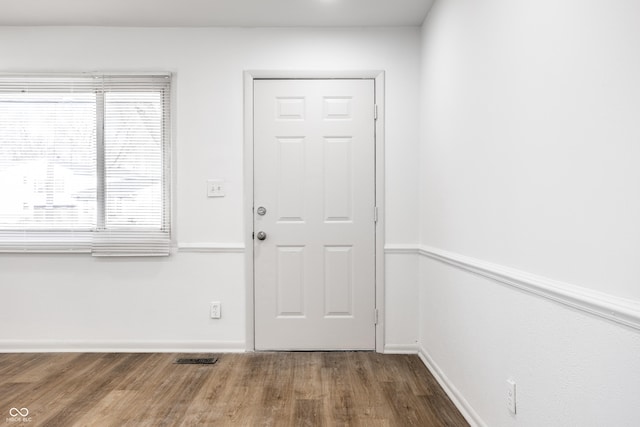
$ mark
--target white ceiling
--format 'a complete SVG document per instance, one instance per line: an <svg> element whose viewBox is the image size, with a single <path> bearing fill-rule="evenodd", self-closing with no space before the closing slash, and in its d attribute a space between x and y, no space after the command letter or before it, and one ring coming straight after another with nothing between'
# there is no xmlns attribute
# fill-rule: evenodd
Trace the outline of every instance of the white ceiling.
<svg viewBox="0 0 640 427"><path fill-rule="evenodd" d="M0 26L35 25L116 26L171 27L236 26L245 27L368 26L420 26L434 0L0 0Z"/></svg>

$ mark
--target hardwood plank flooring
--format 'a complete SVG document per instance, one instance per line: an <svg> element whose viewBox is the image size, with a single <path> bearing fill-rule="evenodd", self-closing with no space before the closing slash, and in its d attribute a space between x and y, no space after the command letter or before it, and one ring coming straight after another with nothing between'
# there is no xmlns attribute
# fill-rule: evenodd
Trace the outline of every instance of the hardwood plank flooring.
<svg viewBox="0 0 640 427"><path fill-rule="evenodd" d="M207 357L212 355L144 354L0 354L0 426L49 426L53 427L82 426L295 426L422 426L467 426L467 423L416 355L384 355L371 352L294 352L277 353L218 354L219 361L213 365L181 365L172 363L179 357ZM10 415L11 408L28 408L28 423Z"/></svg>

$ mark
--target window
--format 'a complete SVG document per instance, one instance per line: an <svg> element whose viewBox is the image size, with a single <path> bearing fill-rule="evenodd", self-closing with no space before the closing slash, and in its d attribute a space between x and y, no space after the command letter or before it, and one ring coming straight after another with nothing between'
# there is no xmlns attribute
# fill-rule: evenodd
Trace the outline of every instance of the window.
<svg viewBox="0 0 640 427"><path fill-rule="evenodd" d="M90 252L98 256L168 255L170 244L170 112L171 75L105 75L83 74L48 76L36 75L0 76L0 252Z"/></svg>

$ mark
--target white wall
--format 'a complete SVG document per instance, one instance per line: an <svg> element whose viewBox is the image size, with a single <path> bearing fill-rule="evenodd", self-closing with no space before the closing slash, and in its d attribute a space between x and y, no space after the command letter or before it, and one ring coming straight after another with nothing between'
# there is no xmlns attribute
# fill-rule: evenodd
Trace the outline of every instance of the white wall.
<svg viewBox="0 0 640 427"><path fill-rule="evenodd" d="M0 71L143 71L164 70L176 72L175 209L177 242L184 244L241 244L243 240L243 134L243 69L305 70L378 69L386 70L386 240L390 243L417 243L418 131L419 29L146 29L124 28L11 28L0 28ZM245 293L243 253L200 253L180 252L164 260L101 260L88 256L0 255L0 292L4 304L0 313L0 349L53 347L140 348L243 348L245 339ZM415 281L390 261L387 283L387 342L398 344L413 343L417 337L417 320L404 316L405 306L417 306ZM207 199L204 184L209 177L227 180L225 199ZM224 318L217 322L208 318L208 301L221 300Z"/></svg>
<svg viewBox="0 0 640 427"><path fill-rule="evenodd" d="M576 286L575 290L604 299L618 297L637 312L640 305L640 196L640 25L640 2L621 0L603 2L573 0L525 2L505 0L438 0L423 25L421 82L420 243L427 254L431 248L508 268ZM640 332L474 274L462 268L424 256L420 260L420 347L477 422L492 426L633 426L640 422ZM517 381L518 414L512 417L506 409L506 379L511 376Z"/></svg>

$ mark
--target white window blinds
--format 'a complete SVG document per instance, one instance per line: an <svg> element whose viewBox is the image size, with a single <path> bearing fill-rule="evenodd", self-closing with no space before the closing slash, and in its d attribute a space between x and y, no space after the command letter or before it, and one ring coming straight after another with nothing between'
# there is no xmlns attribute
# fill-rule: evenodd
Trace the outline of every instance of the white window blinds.
<svg viewBox="0 0 640 427"><path fill-rule="evenodd" d="M89 252L101 256L168 255L170 246L170 75L82 75L66 76L0 76L0 252Z"/></svg>

